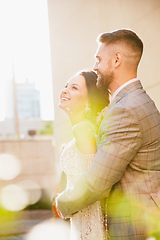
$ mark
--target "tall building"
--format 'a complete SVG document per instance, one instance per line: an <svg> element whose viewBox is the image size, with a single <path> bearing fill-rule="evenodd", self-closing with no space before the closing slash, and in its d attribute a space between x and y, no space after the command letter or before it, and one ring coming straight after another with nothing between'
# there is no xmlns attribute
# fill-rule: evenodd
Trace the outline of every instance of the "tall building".
<svg viewBox="0 0 160 240"><path fill-rule="evenodd" d="M17 104L18 118L22 119L39 118L40 118L40 94L38 90L36 90L33 84L27 82L20 84L16 84L17 96Z"/></svg>
<svg viewBox="0 0 160 240"><path fill-rule="evenodd" d="M6 119L13 119L14 117L14 101L13 86L13 80L11 79L7 81L6 86L6 92L5 97L6 95Z"/></svg>
<svg viewBox="0 0 160 240"><path fill-rule="evenodd" d="M26 80L26 82L24 83L16 84L17 104L18 118L21 119L38 119L41 117L40 110L40 94L38 90L36 89L35 88L34 84L30 83ZM13 81L11 80L7 82L6 101L6 119L13 119L14 117L14 104L13 85Z"/></svg>
<svg viewBox="0 0 160 240"><path fill-rule="evenodd" d="M38 90L36 90L34 84L30 83L27 80L25 83L17 84L16 85L17 104L18 120L18 127L20 136L27 137L28 135L29 130L39 130L43 128L43 122L40 118L40 94ZM16 135L15 123L14 110L14 103L13 84L13 80L9 80L7 83L6 94L6 119L2 122L0 122L0 139L3 138L14 138L12 137Z"/></svg>

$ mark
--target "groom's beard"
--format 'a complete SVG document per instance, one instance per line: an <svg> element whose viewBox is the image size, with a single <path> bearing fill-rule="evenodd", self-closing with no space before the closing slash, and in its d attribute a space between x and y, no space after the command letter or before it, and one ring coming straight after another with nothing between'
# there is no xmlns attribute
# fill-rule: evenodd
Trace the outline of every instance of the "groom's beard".
<svg viewBox="0 0 160 240"><path fill-rule="evenodd" d="M109 90L109 86L111 82L112 83L114 79L114 73L112 72L106 74L105 75L100 73L99 74L99 78L96 84L98 89L104 89L102 90L107 91Z"/></svg>

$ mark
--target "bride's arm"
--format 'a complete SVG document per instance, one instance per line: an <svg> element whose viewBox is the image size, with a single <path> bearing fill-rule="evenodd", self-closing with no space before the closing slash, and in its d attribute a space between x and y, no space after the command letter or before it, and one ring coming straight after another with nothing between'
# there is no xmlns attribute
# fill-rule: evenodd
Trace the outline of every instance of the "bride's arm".
<svg viewBox="0 0 160 240"><path fill-rule="evenodd" d="M73 134L76 141L76 143L78 150L83 154L87 154L85 155L91 154L95 154L97 151L95 136L95 131L92 125L92 124L87 121L84 121L80 122L73 127Z"/></svg>

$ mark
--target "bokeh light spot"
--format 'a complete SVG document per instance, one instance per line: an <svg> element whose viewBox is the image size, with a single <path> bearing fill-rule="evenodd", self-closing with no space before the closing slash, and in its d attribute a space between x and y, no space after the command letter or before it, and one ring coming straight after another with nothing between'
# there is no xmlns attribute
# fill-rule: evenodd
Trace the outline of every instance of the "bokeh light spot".
<svg viewBox="0 0 160 240"><path fill-rule="evenodd" d="M14 184L10 184L12 185L7 185L7 186L1 189L1 194L0 198L2 206L3 207L8 210L11 211L19 211L23 209L27 206L28 202L28 195L21 186L16 185Z"/></svg>
<svg viewBox="0 0 160 240"><path fill-rule="evenodd" d="M28 235L27 238L27 240L45 240L43 239L51 240L55 239L56 240L69 240L70 232L70 230L69 223L64 221L65 220L59 219L54 220L46 221L42 223L35 226Z"/></svg>
<svg viewBox="0 0 160 240"><path fill-rule="evenodd" d="M0 179L3 180L9 180L14 179L18 174L19 176L19 174L21 170L21 166L20 162L15 156L8 154L1 154L0 157Z"/></svg>
<svg viewBox="0 0 160 240"><path fill-rule="evenodd" d="M28 205L30 205L34 204L40 200L42 194L41 191L40 187L35 181L31 180L26 180L19 182L19 186L21 186L23 190L27 193L28 197Z"/></svg>

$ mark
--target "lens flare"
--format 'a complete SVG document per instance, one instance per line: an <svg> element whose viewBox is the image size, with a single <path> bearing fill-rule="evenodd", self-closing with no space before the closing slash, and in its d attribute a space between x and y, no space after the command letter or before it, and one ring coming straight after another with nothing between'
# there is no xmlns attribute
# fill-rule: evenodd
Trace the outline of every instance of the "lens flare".
<svg viewBox="0 0 160 240"><path fill-rule="evenodd" d="M28 195L22 187L14 184L10 184L12 185L7 185L7 186L1 189L1 194L0 198L2 207L10 211L19 211L23 209L27 206L28 202Z"/></svg>
<svg viewBox="0 0 160 240"><path fill-rule="evenodd" d="M52 240L54 239L59 240L69 240L70 230L69 223L64 221L65 220L59 219L54 220L46 221L42 223L35 226L28 235L26 240L45 240L43 239Z"/></svg>
<svg viewBox="0 0 160 240"><path fill-rule="evenodd" d="M18 174L19 176L19 174L21 170L21 166L20 162L15 156L8 154L1 154L0 157L0 179L3 180L9 180L14 179Z"/></svg>
<svg viewBox="0 0 160 240"><path fill-rule="evenodd" d="M28 205L30 205L34 204L40 200L42 194L41 191L40 187L35 181L29 180L25 180L20 182L19 183L18 185L27 193L28 197Z"/></svg>

